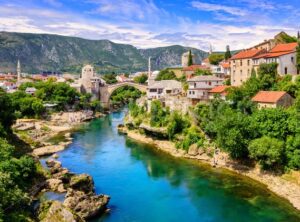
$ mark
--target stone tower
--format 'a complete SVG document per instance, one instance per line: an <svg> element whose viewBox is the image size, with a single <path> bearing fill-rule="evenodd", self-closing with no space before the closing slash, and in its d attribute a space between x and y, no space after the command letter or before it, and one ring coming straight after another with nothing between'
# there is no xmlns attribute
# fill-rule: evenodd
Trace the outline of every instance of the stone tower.
<svg viewBox="0 0 300 222"><path fill-rule="evenodd" d="M80 81L82 87L82 91L88 93L92 93L92 83L91 81L94 76L95 76L94 71L94 67L90 65L87 65L83 67L82 70Z"/></svg>
<svg viewBox="0 0 300 222"><path fill-rule="evenodd" d="M182 54L182 59L181 57L182 63L182 67L187 67L188 65L189 56L189 52L186 52ZM192 53L193 64L195 64L195 55Z"/></svg>

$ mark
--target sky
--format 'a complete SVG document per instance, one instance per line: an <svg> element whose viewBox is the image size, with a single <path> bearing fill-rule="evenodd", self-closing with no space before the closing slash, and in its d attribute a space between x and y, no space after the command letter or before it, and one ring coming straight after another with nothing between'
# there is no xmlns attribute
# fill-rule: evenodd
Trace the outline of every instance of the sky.
<svg viewBox="0 0 300 222"><path fill-rule="evenodd" d="M295 36L300 27L300 0L193 0L189 1L179 0L62 0L0 0L0 31L35 33L46 33L80 37L88 39L107 39L117 43L130 44L140 48L149 48L173 45L181 45L207 50L211 44L214 51L224 51L228 44L232 50L245 48L271 38L282 30Z"/></svg>

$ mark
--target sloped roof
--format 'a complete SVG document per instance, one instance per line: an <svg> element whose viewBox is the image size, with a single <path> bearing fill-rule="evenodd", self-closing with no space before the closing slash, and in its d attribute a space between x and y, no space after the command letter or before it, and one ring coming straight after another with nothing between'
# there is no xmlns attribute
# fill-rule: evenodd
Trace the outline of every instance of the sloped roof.
<svg viewBox="0 0 300 222"><path fill-rule="evenodd" d="M279 99L286 94L288 94L284 91L259 91L252 99L252 101L256 102L271 103L275 103L279 101L277 100L281 100Z"/></svg>
<svg viewBox="0 0 300 222"><path fill-rule="evenodd" d="M198 69L208 69L210 68L204 65L190 65L192 66L185 67L184 66L183 71L196 71Z"/></svg>
<svg viewBox="0 0 300 222"><path fill-rule="evenodd" d="M284 44L279 44L277 45L273 48L268 53L264 53L254 57L254 59L265 58L272 58L277 57L288 54L295 52L296 48L298 45L298 43L288 43Z"/></svg>
<svg viewBox="0 0 300 222"><path fill-rule="evenodd" d="M221 93L226 92L229 87L230 89L230 86L224 85L220 85L222 86L217 86L210 90L209 93Z"/></svg>
<svg viewBox="0 0 300 222"><path fill-rule="evenodd" d="M182 88L182 86L181 82L174 80L162 80L160 81L156 81L155 83L148 87L149 89L154 88L171 88L169 89L178 88Z"/></svg>
<svg viewBox="0 0 300 222"><path fill-rule="evenodd" d="M234 55L231 59L231 60L242 59L251 58L256 56L263 52L264 52L264 50L256 49L250 49L248 50L240 51L240 52Z"/></svg>
<svg viewBox="0 0 300 222"><path fill-rule="evenodd" d="M210 75L204 75L202 76L196 76L187 80L188 82L203 81L223 81L224 79L214 76Z"/></svg>

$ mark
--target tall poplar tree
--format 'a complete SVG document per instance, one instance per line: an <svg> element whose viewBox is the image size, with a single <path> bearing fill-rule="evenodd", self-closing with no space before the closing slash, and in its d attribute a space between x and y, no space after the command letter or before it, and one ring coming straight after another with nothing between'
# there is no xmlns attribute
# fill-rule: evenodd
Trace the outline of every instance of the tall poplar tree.
<svg viewBox="0 0 300 222"><path fill-rule="evenodd" d="M193 64L193 59L191 50L189 50L188 61L188 66L194 65Z"/></svg>
<svg viewBox="0 0 300 222"><path fill-rule="evenodd" d="M225 60L229 60L227 59L231 58L232 55L231 54L229 45L227 45L226 48L225 56Z"/></svg>

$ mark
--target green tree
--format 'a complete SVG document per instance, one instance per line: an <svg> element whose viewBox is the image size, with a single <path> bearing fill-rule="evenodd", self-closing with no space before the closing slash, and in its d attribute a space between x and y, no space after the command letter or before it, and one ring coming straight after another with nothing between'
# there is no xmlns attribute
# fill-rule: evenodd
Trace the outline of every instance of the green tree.
<svg viewBox="0 0 300 222"><path fill-rule="evenodd" d="M298 41L298 45L296 49L296 60L297 70L300 71L300 38Z"/></svg>
<svg viewBox="0 0 300 222"><path fill-rule="evenodd" d="M176 134L181 133L189 124L189 122L183 117L182 116L179 112L175 111L171 114L169 121L169 123L167 128L167 132L170 139L173 139L175 135Z"/></svg>
<svg viewBox="0 0 300 222"><path fill-rule="evenodd" d="M134 77L134 79L133 79L135 83L143 84L146 83L147 79L148 81L148 75L144 73L138 76Z"/></svg>
<svg viewBox="0 0 300 222"><path fill-rule="evenodd" d="M226 47L225 58L224 56L225 60L231 59L230 58L233 56L231 54L229 45L227 45Z"/></svg>
<svg viewBox="0 0 300 222"><path fill-rule="evenodd" d="M281 165L283 160L284 146L284 142L275 138L264 136L262 137L254 140L250 142L249 149L250 157L258 161L262 168L265 169L271 169L277 167Z"/></svg>
<svg viewBox="0 0 300 222"><path fill-rule="evenodd" d="M0 88L0 137L1 135L1 128L3 127L6 131L10 129L10 127L13 123L15 119L13 103L9 95ZM2 133L4 133L3 130Z"/></svg>
<svg viewBox="0 0 300 222"><path fill-rule="evenodd" d="M275 85L277 77L278 77L277 69L278 65L277 63L272 63L268 64L264 63L262 64L260 64L258 71L258 78L260 79L262 87L262 90L268 90L272 88Z"/></svg>
<svg viewBox="0 0 300 222"><path fill-rule="evenodd" d="M105 80L107 84L112 84L117 83L116 75L117 76L115 73L110 73L112 74L107 74L103 75L103 79Z"/></svg>
<svg viewBox="0 0 300 222"><path fill-rule="evenodd" d="M165 70L161 70L157 76L155 80L157 81L164 80L172 80L176 79L176 76L174 72L167 69L163 69Z"/></svg>
<svg viewBox="0 0 300 222"><path fill-rule="evenodd" d="M193 74L196 76L208 75L212 75L211 71L210 70L202 69L196 69L195 73Z"/></svg>
<svg viewBox="0 0 300 222"><path fill-rule="evenodd" d="M212 54L209 56L209 60L210 64L214 65L218 65L222 60L224 60L225 57L224 54Z"/></svg>
<svg viewBox="0 0 300 222"><path fill-rule="evenodd" d="M188 66L194 65L193 64L193 58L191 50L189 50L188 59Z"/></svg>

